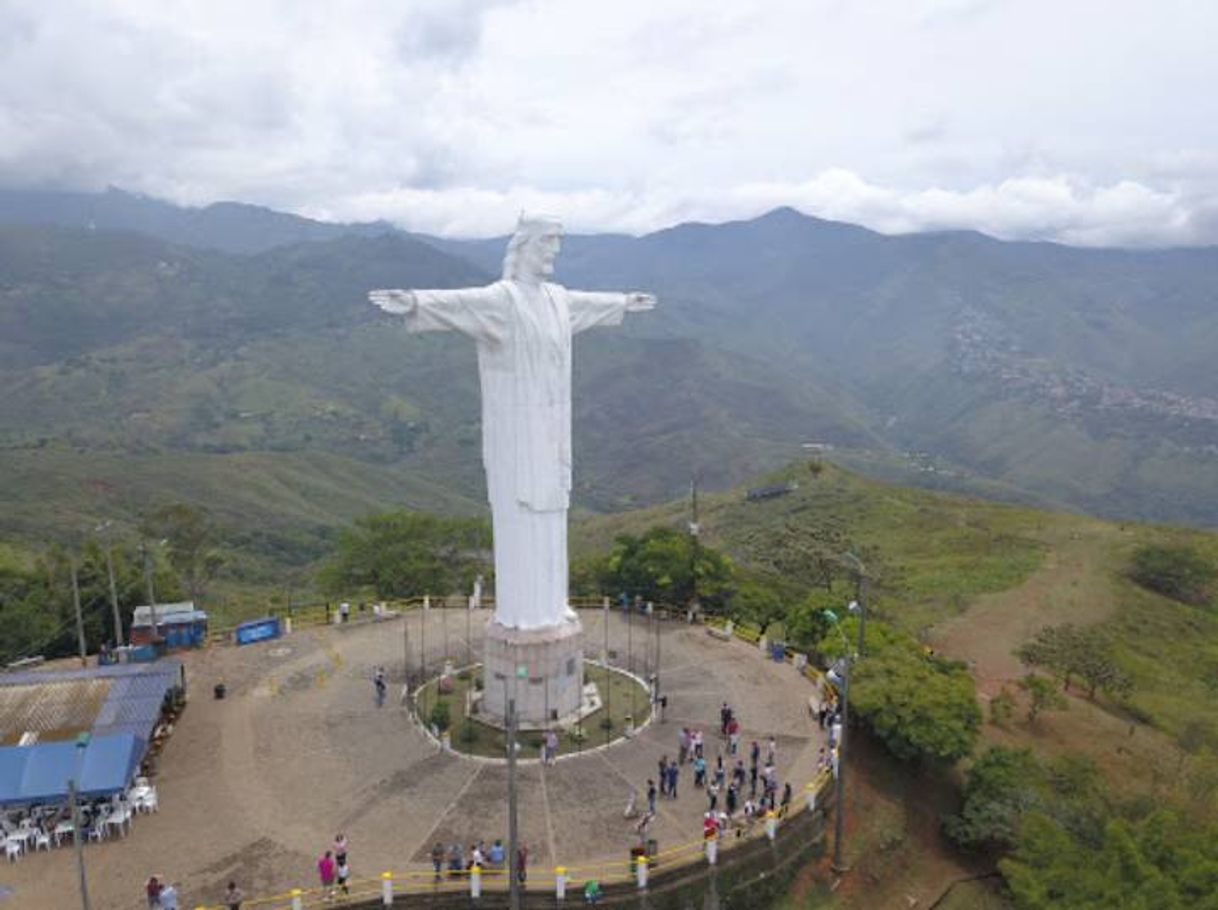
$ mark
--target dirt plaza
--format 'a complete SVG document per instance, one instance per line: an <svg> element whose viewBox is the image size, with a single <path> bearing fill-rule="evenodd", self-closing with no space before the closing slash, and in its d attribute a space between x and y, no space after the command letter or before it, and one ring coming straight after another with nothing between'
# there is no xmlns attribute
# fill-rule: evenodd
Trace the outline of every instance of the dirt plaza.
<svg viewBox="0 0 1218 910"><path fill-rule="evenodd" d="M252 899L316 885L316 859L340 831L348 835L352 878L366 890L381 873L429 869L432 845L507 839L507 769L503 764L442 752L416 725L398 699L407 665L417 674L424 646L427 664L438 669L446 653L458 664L478 652L489 611L437 610L297 631L283 638L244 647L217 645L186 655L190 703L158 763L159 813L139 817L130 836L85 847L91 905L102 910L141 906L143 884L151 874L180 883L183 908L216 904L231 879ZM730 701L742 726L741 756L746 760L749 741L776 737L779 783L790 781L797 797L814 774L823 737L807 707L814 686L787 664L767 660L754 645L715 638L703 627L584 609L585 654L598 658L608 635L611 662L641 675L654 671L658 633L661 688L668 697L667 713L630 738L599 748L594 734L586 752L563 757L551 767L530 759L519 764L519 819L532 870L625 859L639 838L623 812L633 789L641 805L660 758L676 759L678 730L687 725L704 730L708 763L728 744L719 734L719 707ZM60 909L78 905L74 855L70 848L27 856L0 873L11 894L0 906ZM661 798L649 833L663 850L699 839L707 801L688 765L682 771L677 799ZM372 679L378 665L388 672L391 697L378 709ZM211 697L215 683L228 688L223 701Z"/></svg>

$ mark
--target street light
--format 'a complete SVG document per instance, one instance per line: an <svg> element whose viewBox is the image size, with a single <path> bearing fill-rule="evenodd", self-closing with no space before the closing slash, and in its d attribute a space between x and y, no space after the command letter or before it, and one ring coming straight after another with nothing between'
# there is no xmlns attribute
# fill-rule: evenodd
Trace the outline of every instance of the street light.
<svg viewBox="0 0 1218 910"><path fill-rule="evenodd" d="M850 654L849 644L836 613L828 609L823 610L824 615L838 632L841 637L843 646L841 697L841 731L836 746L837 752L835 782L835 798L836 804L833 870L839 874L849 870L843 859L845 805L844 800L845 746L848 723L848 709L851 668L861 651L863 623L865 618L865 606L859 601L851 601L847 607L848 612L858 615L859 619L858 646L854 655Z"/></svg>
<svg viewBox="0 0 1218 910"><path fill-rule="evenodd" d="M75 778L68 780L69 796L75 849L78 871L82 910L90 910L83 850L83 840L78 801L78 793L79 783L82 776L84 754L90 742L90 733L83 732L78 735L76 742L76 763Z"/></svg>
<svg viewBox="0 0 1218 910"><path fill-rule="evenodd" d="M866 567L859 557L850 550L842 554L842 558L850 563L855 570L856 582L855 600L851 605L858 608L851 611L859 614L858 646L858 652L860 656L864 653L866 608L869 591L869 580Z"/></svg>

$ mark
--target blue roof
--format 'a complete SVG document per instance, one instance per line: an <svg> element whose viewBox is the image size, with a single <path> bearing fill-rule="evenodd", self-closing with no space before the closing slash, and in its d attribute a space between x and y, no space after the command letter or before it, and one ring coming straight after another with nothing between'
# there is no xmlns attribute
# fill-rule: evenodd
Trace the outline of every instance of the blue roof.
<svg viewBox="0 0 1218 910"><path fill-rule="evenodd" d="M80 758L75 741L57 741L28 746L0 747L0 805L27 804L37 802L58 802L67 799L69 779L78 778L81 797L107 796L125 789L130 782L145 748L145 741L130 733L92 737Z"/></svg>

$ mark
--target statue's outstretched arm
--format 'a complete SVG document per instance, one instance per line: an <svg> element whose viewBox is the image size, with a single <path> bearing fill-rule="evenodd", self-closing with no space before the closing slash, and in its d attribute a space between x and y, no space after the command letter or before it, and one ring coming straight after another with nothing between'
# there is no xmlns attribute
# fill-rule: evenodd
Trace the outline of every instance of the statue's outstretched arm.
<svg viewBox="0 0 1218 910"><path fill-rule="evenodd" d="M404 316L409 330L413 332L455 330L481 341L495 342L503 339L507 328L507 302L501 290L493 285L476 288L427 290L374 290L369 293L369 300L386 312Z"/></svg>
<svg viewBox="0 0 1218 910"><path fill-rule="evenodd" d="M620 325L626 312L645 312L654 308L657 302L654 295L638 292L597 292L568 290L572 331L576 333L592 327Z"/></svg>

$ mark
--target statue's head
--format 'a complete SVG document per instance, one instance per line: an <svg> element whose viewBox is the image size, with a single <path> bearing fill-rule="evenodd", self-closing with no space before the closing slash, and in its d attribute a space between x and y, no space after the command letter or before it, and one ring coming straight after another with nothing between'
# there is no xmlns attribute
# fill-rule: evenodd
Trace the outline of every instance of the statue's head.
<svg viewBox="0 0 1218 910"><path fill-rule="evenodd" d="M516 231L509 242L503 265L503 279L536 282L552 274L554 260L561 247L562 225L556 218L541 216L520 216Z"/></svg>

